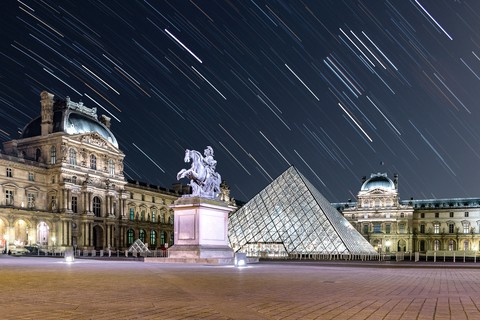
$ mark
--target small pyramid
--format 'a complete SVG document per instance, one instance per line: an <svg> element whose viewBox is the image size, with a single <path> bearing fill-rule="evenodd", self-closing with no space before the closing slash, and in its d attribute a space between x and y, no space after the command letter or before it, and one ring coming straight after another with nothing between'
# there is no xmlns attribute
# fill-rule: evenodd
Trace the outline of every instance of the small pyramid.
<svg viewBox="0 0 480 320"><path fill-rule="evenodd" d="M237 251L245 251L248 247L265 245L269 247L273 244L282 251L289 253L314 254L376 254L375 250L365 239L296 168L292 166L283 173L248 202L229 217L229 228L228 232L230 245Z"/></svg>

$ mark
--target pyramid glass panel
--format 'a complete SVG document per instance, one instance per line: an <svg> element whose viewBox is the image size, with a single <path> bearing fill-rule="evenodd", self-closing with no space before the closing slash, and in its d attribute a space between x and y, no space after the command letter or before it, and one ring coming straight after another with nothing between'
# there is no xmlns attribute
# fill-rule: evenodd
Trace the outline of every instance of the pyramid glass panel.
<svg viewBox="0 0 480 320"><path fill-rule="evenodd" d="M254 254L265 250L269 252L301 253L346 254L377 254L374 249L329 202L296 168L291 167L282 174L241 208L229 216L229 242L234 250Z"/></svg>

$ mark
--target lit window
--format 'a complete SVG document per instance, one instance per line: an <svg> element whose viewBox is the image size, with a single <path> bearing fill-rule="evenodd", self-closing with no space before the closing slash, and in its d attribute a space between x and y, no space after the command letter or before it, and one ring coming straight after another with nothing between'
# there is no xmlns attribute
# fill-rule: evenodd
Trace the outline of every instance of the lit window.
<svg viewBox="0 0 480 320"><path fill-rule="evenodd" d="M134 208L130 208L129 216L129 220L133 221L134 219Z"/></svg>
<svg viewBox="0 0 480 320"><path fill-rule="evenodd" d="M464 224L463 227L463 233L467 234L468 232L469 234L469 225L468 224Z"/></svg>
<svg viewBox="0 0 480 320"><path fill-rule="evenodd" d="M95 216L100 217L101 217L101 202L100 198L95 196L93 199L93 212Z"/></svg>
<svg viewBox="0 0 480 320"><path fill-rule="evenodd" d="M6 189L5 194L6 205L13 205L14 201L13 194L13 190L7 190Z"/></svg>
<svg viewBox="0 0 480 320"><path fill-rule="evenodd" d="M150 246L155 248L156 246L156 232L155 230L151 230L150 235Z"/></svg>
<svg viewBox="0 0 480 320"><path fill-rule="evenodd" d="M435 234L439 234L440 226L439 224L434 224L434 232Z"/></svg>
<svg viewBox="0 0 480 320"><path fill-rule="evenodd" d="M27 196L27 207L31 209L34 208L35 208L35 195L32 193L28 193Z"/></svg>
<svg viewBox="0 0 480 320"><path fill-rule="evenodd" d="M97 169L97 160L95 155L93 153L90 157L90 169L95 170Z"/></svg>
<svg viewBox="0 0 480 320"><path fill-rule="evenodd" d="M12 177L12 169L10 168L6 168L6 176L8 177Z"/></svg>
<svg viewBox="0 0 480 320"><path fill-rule="evenodd" d="M144 244L145 242L145 232L142 228L139 232L139 238Z"/></svg>
<svg viewBox="0 0 480 320"><path fill-rule="evenodd" d="M156 222L156 214L155 210L152 210L152 217L151 215L152 219L152 222Z"/></svg>
<svg viewBox="0 0 480 320"><path fill-rule="evenodd" d="M50 164L56 164L56 147L54 146L52 146L50 150Z"/></svg>
<svg viewBox="0 0 480 320"><path fill-rule="evenodd" d="M34 181L35 180L34 177L34 173L33 172L29 172L28 175L28 180L30 181Z"/></svg>
<svg viewBox="0 0 480 320"><path fill-rule="evenodd" d="M379 223L374 223L373 228L374 226L374 233L381 233L381 224Z"/></svg>
<svg viewBox="0 0 480 320"><path fill-rule="evenodd" d="M76 165L77 163L77 154L75 149L71 148L69 150L69 164L72 165Z"/></svg>
<svg viewBox="0 0 480 320"><path fill-rule="evenodd" d="M115 168L114 161L115 160L111 159L109 160L108 161L108 171L110 175L111 176L115 175Z"/></svg>
<svg viewBox="0 0 480 320"><path fill-rule="evenodd" d="M160 231L160 243L161 245L165 244L166 234L163 230L161 233Z"/></svg>

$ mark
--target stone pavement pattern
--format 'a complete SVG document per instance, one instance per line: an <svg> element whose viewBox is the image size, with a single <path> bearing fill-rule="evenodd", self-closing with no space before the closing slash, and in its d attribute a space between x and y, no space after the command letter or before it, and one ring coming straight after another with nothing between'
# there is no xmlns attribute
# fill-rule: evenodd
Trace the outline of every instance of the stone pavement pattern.
<svg viewBox="0 0 480 320"><path fill-rule="evenodd" d="M480 269L476 267L466 268L420 268L356 265L334 265L322 263L262 263L242 268L227 266L164 264L122 261L77 260L72 264L66 264L61 259L49 258L7 257L0 257L0 319L250 319L460 319L480 319Z"/></svg>

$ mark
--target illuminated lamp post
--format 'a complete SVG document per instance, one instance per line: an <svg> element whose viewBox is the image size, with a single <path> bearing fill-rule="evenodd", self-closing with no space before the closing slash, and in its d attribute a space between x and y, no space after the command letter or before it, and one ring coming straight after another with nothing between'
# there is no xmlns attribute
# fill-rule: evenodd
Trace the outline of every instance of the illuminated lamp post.
<svg viewBox="0 0 480 320"><path fill-rule="evenodd" d="M54 235L51 239L53 243L53 247L52 254L55 255L55 246L56 238Z"/></svg>
<svg viewBox="0 0 480 320"><path fill-rule="evenodd" d="M5 235L4 233L5 247L5 254L8 254L9 242L9 236L7 232Z"/></svg>

